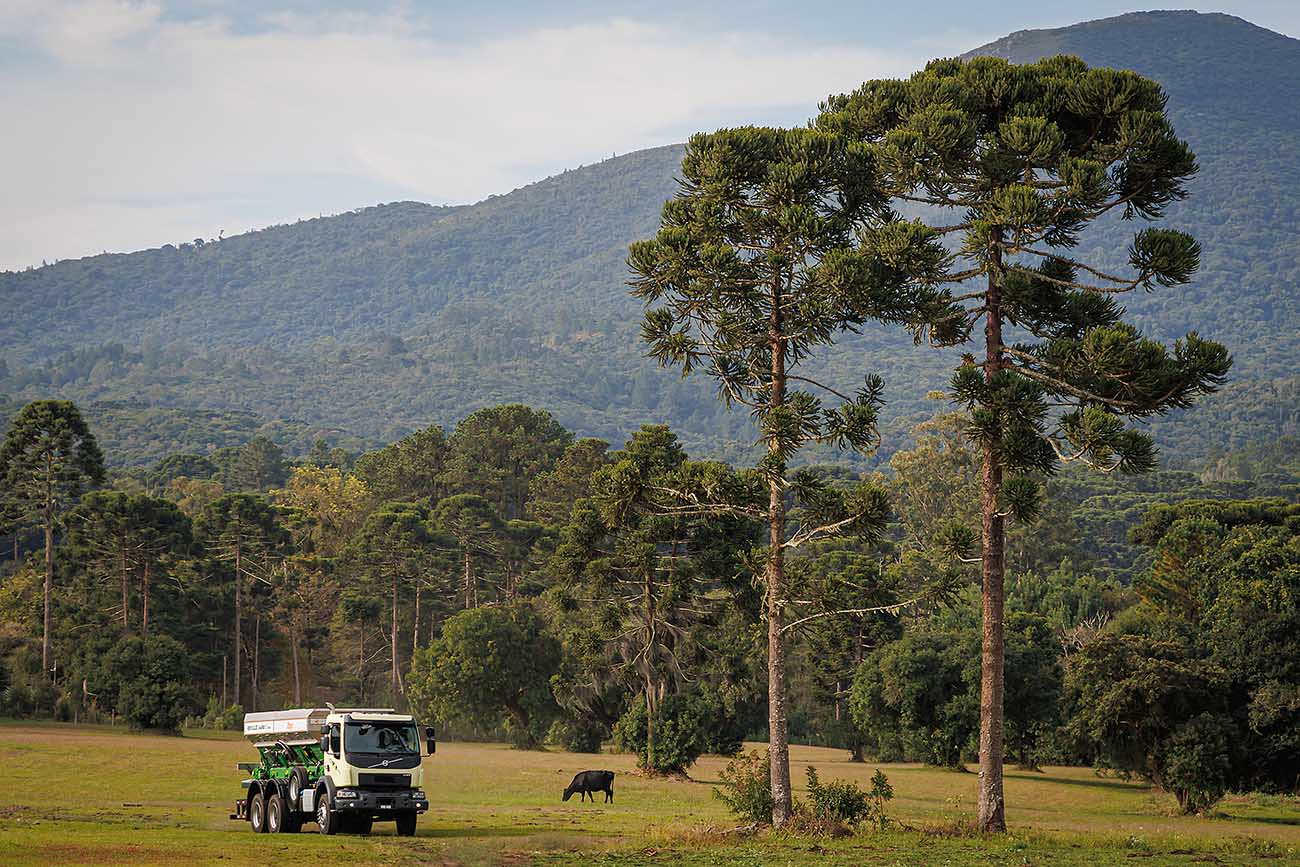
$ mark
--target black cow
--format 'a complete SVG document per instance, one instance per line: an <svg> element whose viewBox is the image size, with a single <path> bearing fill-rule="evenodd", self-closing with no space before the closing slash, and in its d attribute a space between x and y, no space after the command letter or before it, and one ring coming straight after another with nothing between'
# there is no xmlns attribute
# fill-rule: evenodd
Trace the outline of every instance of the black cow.
<svg viewBox="0 0 1300 867"><path fill-rule="evenodd" d="M613 793L612 786L615 774L609 771L585 771L577 774L569 786L564 790L563 801L568 801L575 792L581 795L580 800L585 800L586 795L590 795L594 804L594 792L601 791L605 793L605 803L613 802Z"/></svg>

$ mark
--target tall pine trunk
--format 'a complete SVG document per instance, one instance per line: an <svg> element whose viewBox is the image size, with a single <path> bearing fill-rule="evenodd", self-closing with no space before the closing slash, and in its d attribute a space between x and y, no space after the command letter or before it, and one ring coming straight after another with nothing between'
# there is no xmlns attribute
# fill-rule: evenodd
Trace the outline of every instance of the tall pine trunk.
<svg viewBox="0 0 1300 867"><path fill-rule="evenodd" d="M785 467L782 463L770 469L768 510L769 536L766 611L768 623L769 725L770 777L773 801L773 825L783 826L792 816L792 804L786 700L785 661L783 637L784 549L785 512L782 479ZM770 408L775 411L783 405L786 381L785 364L785 341L782 336L781 279L779 275L774 280L769 335L772 352ZM769 453L778 452L779 446L774 437L769 443Z"/></svg>
<svg viewBox="0 0 1300 867"><path fill-rule="evenodd" d="M53 520L48 510L44 529L45 543L45 570L43 592L43 624L42 647L42 664L47 677L51 675L51 604L53 569Z"/></svg>
<svg viewBox="0 0 1300 867"><path fill-rule="evenodd" d="M413 660L415 654L419 649L419 644L421 589L418 577L415 583L415 591L413 621L412 644L412 654Z"/></svg>
<svg viewBox="0 0 1300 867"><path fill-rule="evenodd" d="M129 572L126 559L125 542L119 552L120 562L120 575L122 602L122 625L124 633L129 632Z"/></svg>
<svg viewBox="0 0 1300 867"><path fill-rule="evenodd" d="M290 637L294 684L294 702L296 706L301 706L301 683L300 668L299 635L300 631L296 623L291 623L291 633Z"/></svg>
<svg viewBox="0 0 1300 867"><path fill-rule="evenodd" d="M142 576L142 635L147 639L149 629L150 577L150 562L146 559L143 569Z"/></svg>
<svg viewBox="0 0 1300 867"><path fill-rule="evenodd" d="M392 660L391 667L391 688L395 699L400 694L401 687L398 669L398 579L395 573L392 579L391 596L391 624L390 647Z"/></svg>
<svg viewBox="0 0 1300 867"><path fill-rule="evenodd" d="M233 691L234 704L238 705L242 704L241 700L242 616L242 544L237 542L235 548L235 569L234 580L235 588L234 656Z"/></svg>
<svg viewBox="0 0 1300 867"><path fill-rule="evenodd" d="M45 570L43 592L42 666L46 677L51 675L51 604L53 573L54 499L53 484L53 457L47 453L46 458L45 495L43 514L44 522L44 540L45 544L44 559Z"/></svg>
<svg viewBox="0 0 1300 867"><path fill-rule="evenodd" d="M983 467L981 484L982 536L982 635L979 759L978 826L983 832L1002 832L1006 830L1003 784L1004 720L1004 599L1005 545L1004 518L1000 512L999 497L1003 479L1003 468L996 440L983 443ZM993 268L989 274L987 297L985 379L990 383L1002 367L1002 326L1000 302L1001 257L999 248L1000 232L994 231Z"/></svg>

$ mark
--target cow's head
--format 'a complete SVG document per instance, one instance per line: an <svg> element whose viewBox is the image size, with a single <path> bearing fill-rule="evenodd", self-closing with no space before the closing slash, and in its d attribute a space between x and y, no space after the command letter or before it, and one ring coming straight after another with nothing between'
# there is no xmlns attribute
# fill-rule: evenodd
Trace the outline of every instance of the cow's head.
<svg viewBox="0 0 1300 867"><path fill-rule="evenodd" d="M564 791L562 800L566 802L570 799L574 791L572 788L566 788Z"/></svg>

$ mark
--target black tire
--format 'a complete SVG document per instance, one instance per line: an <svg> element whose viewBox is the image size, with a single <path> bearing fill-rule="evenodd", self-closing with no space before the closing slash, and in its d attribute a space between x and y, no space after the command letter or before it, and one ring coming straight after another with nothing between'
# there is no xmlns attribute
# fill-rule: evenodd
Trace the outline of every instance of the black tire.
<svg viewBox="0 0 1300 867"><path fill-rule="evenodd" d="M288 785L288 806L295 811L301 807L301 793L308 788L308 780L306 770L300 766L295 766L292 770Z"/></svg>
<svg viewBox="0 0 1300 867"><path fill-rule="evenodd" d="M396 814L396 827L397 835L407 837L414 836L416 832L418 814L413 811L407 811Z"/></svg>
<svg viewBox="0 0 1300 867"><path fill-rule="evenodd" d="M262 794L258 792L250 799L248 811L250 827L253 832L258 833L264 833L267 831L266 814L266 804Z"/></svg>
<svg viewBox="0 0 1300 867"><path fill-rule="evenodd" d="M268 833L284 833L288 830L287 823L287 811L285 801L277 790L266 803L266 828Z"/></svg>
<svg viewBox="0 0 1300 867"><path fill-rule="evenodd" d="M317 792L316 819L320 833L324 835L333 835L339 832L340 817L336 811L331 808L327 791L322 789Z"/></svg>

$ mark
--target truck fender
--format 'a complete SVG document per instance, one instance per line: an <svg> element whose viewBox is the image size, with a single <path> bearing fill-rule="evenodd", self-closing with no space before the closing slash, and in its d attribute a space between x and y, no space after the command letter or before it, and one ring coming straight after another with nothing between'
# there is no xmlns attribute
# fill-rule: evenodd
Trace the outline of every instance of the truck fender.
<svg viewBox="0 0 1300 867"><path fill-rule="evenodd" d="M317 792L323 787L326 791L326 796L329 800L329 803L332 808L335 804L335 798L336 786L327 774L322 776L316 788Z"/></svg>

